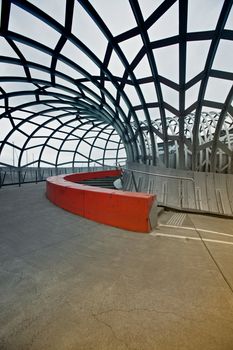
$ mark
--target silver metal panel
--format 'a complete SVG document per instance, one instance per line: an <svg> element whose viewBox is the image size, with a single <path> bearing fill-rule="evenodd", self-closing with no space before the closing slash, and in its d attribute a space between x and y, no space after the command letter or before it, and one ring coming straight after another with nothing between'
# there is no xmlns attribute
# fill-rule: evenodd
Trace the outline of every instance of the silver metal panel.
<svg viewBox="0 0 233 350"><path fill-rule="evenodd" d="M158 195L158 199L161 204L162 200L162 190L161 186L162 180L160 177L156 176L155 178L154 176L154 193L157 193Z"/></svg>
<svg viewBox="0 0 233 350"><path fill-rule="evenodd" d="M200 187L196 186L195 188L195 192L196 206L197 210L203 211L204 210L203 207L202 200L201 191Z"/></svg>
<svg viewBox="0 0 233 350"><path fill-rule="evenodd" d="M153 193L157 195L158 204L174 207L181 209L193 209L195 210L226 215L233 215L233 198L232 194L233 184L233 175L209 173L187 171L176 169L159 168L155 166L147 166L140 164L131 164L129 168L141 171L146 171L152 174L134 173L140 188L145 192ZM178 179L174 179L173 176L178 177ZM139 178L141 179L139 184Z"/></svg>
<svg viewBox="0 0 233 350"><path fill-rule="evenodd" d="M168 191L166 192L168 193L167 204L169 206L176 207L180 208L181 207L180 202L181 204L180 191L180 181L178 180L172 179L168 179L167 182Z"/></svg>
<svg viewBox="0 0 233 350"><path fill-rule="evenodd" d="M154 193L153 190L154 184L154 180L150 178L149 180L148 193ZM158 194L157 195L158 197Z"/></svg>
<svg viewBox="0 0 233 350"><path fill-rule="evenodd" d="M148 193L149 191L149 185L150 177L148 176L144 176L143 174L142 179L142 192Z"/></svg>
<svg viewBox="0 0 233 350"><path fill-rule="evenodd" d="M226 175L226 188L228 195L229 203L231 210L232 216L233 214L233 175Z"/></svg>
<svg viewBox="0 0 233 350"><path fill-rule="evenodd" d="M219 211L218 207L216 194L215 187L214 178L214 174L212 173L205 173L206 187L207 196L208 206L210 212L218 213Z"/></svg>
<svg viewBox="0 0 233 350"><path fill-rule="evenodd" d="M195 172L194 174L195 188L197 188L195 191L197 208L201 209L199 210L209 211L208 203L207 198L206 188L205 173L201 173Z"/></svg>
<svg viewBox="0 0 233 350"><path fill-rule="evenodd" d="M162 182L161 190L162 188L161 198L164 205L167 206L168 204L168 186L167 182Z"/></svg>
<svg viewBox="0 0 233 350"><path fill-rule="evenodd" d="M229 200L227 188L227 177L225 174L224 176L221 174L214 174L215 187L216 191L217 202L219 211L220 212L224 213L222 214L230 215L232 214L231 207Z"/></svg>
<svg viewBox="0 0 233 350"><path fill-rule="evenodd" d="M156 199L155 199L152 206L149 217L150 222L152 231L155 227L156 229L157 223L157 216L158 218L157 209L157 203Z"/></svg>
<svg viewBox="0 0 233 350"><path fill-rule="evenodd" d="M193 182L187 181L182 180L182 208L193 209L197 209L196 201L195 196L195 187Z"/></svg>
<svg viewBox="0 0 233 350"><path fill-rule="evenodd" d="M138 187L137 185L138 192L143 192L144 187L143 184L143 179L145 182L145 178L142 177L144 176L139 176L138 179Z"/></svg>

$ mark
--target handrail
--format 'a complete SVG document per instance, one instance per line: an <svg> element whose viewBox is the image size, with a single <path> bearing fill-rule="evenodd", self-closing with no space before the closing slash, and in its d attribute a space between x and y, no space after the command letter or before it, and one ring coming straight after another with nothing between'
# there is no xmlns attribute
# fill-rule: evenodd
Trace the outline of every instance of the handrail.
<svg viewBox="0 0 233 350"><path fill-rule="evenodd" d="M122 170L127 171L139 173L148 175L157 176L163 177L176 179L181 180L183 180L192 181L194 184L195 182L193 178L185 177L181 177L172 175L168 175L157 173L153 173L137 170L133 169L123 168L121 167Z"/></svg>
<svg viewBox="0 0 233 350"><path fill-rule="evenodd" d="M93 171L97 171L105 169L114 168L109 166L91 168L85 167L76 168L76 170L72 169L72 167L59 168L53 167L29 167L25 166L21 167L5 166L1 166L2 163L0 161L0 189L5 186L17 185L20 186L24 184L31 183L36 183L46 181L46 178L51 176L58 175L64 173L64 174L69 173L74 173L75 171L80 172Z"/></svg>

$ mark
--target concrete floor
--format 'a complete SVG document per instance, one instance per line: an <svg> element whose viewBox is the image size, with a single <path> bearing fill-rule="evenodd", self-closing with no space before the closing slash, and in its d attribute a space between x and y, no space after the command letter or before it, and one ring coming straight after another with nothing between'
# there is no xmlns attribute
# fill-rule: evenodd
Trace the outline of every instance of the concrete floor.
<svg viewBox="0 0 233 350"><path fill-rule="evenodd" d="M0 189L0 350L6 350L54 350L105 349L123 350L127 349L142 350L146 349L171 350L233 350L233 221L196 215L167 212L161 215L159 228L150 235L137 234L97 224L66 212L50 203L45 197L44 192L45 184L32 184L17 188L10 187Z"/></svg>

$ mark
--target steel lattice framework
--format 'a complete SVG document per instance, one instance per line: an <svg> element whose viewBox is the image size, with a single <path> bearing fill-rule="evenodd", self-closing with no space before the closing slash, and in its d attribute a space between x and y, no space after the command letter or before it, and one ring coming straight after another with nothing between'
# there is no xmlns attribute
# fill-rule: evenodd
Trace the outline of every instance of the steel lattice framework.
<svg viewBox="0 0 233 350"><path fill-rule="evenodd" d="M198 136L199 148L199 155L197 171L210 172L212 169L211 148L213 137L219 118L219 113L213 112L206 113L202 112L201 116ZM218 141L218 152L216 152L215 165L215 171L222 173L233 173L232 151L231 150L233 142L233 117L227 115L223 123L221 132ZM172 117L167 117L168 130L169 140L168 144L169 152L169 165L173 168L178 168L179 164L179 118L174 116ZM193 128L196 114L192 113L185 118L184 126L184 130L186 137L186 142L184 146L185 164L185 169L191 169L192 155ZM157 164L163 166L164 153L163 150L163 143L161 139L162 131L162 126L160 118L152 121L152 125L155 131L155 136L156 154L158 155ZM151 150L150 139L148 136L148 127L146 122L141 122L141 128L142 126L146 146L147 147L149 155ZM136 127L135 128L135 132L137 132Z"/></svg>
<svg viewBox="0 0 233 350"><path fill-rule="evenodd" d="M196 170L232 172L232 125L233 73L228 66L217 65L223 51L232 54L233 31L231 27L233 21L232 8L233 0L219 0L213 23L205 30L190 29L194 0L167 0L161 1L133 0L105 1L71 0L47 1L1 0L0 51L0 165L12 165L12 149L15 156L13 162L18 168L33 165L65 166L114 164L126 160L155 165L171 166ZM194 70L192 76L188 72L189 58L198 46L208 48L201 53L202 67ZM169 17L170 13L175 13L174 17L177 23L177 30L157 36L160 28L170 26ZM160 62L164 60L168 68L176 64L177 80L170 77ZM127 19L122 26L119 20L117 29L110 23L114 15ZM225 96L218 99L213 92L218 90ZM191 103L188 97L194 89L196 94ZM49 2L55 4L52 12ZM109 7L107 19L105 7ZM118 5L119 13L114 13Z"/></svg>

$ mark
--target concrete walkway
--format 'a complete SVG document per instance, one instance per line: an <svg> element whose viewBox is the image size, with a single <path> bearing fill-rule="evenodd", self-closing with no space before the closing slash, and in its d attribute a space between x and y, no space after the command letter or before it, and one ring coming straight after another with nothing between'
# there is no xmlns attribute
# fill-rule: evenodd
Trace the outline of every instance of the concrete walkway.
<svg viewBox="0 0 233 350"><path fill-rule="evenodd" d="M51 204L44 196L45 184L17 186L0 189L0 350L124 350L129 349L146 350L233 350L233 220L228 220L194 215L166 212L161 216L159 229L149 235L128 232L98 224L73 215Z"/></svg>

